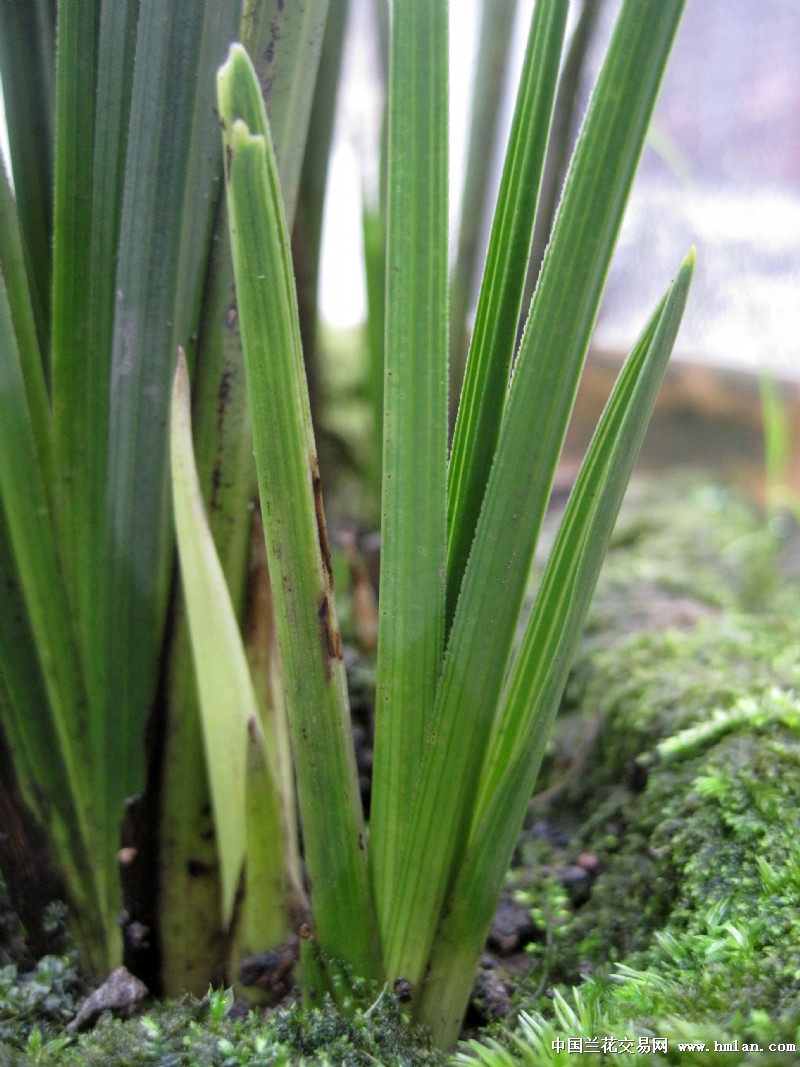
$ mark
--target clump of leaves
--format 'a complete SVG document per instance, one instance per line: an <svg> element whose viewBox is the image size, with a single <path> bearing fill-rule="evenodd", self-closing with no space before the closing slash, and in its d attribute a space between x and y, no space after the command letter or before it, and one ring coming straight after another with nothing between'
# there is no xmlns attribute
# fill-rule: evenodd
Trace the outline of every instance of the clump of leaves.
<svg viewBox="0 0 800 1067"><path fill-rule="evenodd" d="M301 934L306 999L336 992L331 960L372 980L408 983L408 1011L445 1046L458 1034L483 941L524 814L616 516L683 313L695 263L690 251L635 343L592 439L520 643L514 638L529 571L626 203L682 8L683 0L624 0L579 136L529 311L521 305L567 25L567 3L539 3L534 9L451 448L448 455L448 6L445 0L399 0L392 7L387 115L381 560L375 742L369 834L361 804L320 477L305 377L289 231L327 2L212 0L193 6L66 0L62 4L0 4L1 54L16 190L0 169L0 570L9 605L0 616L0 713L23 793L53 846L87 962L99 976L121 958L119 860L134 880L161 888L151 908L165 989L204 988L212 973L236 973L242 956ZM147 811L157 811L159 852L118 842L123 804L147 779L145 726L154 711L160 781ZM256 481L266 544L258 595L244 596ZM180 596L171 597L175 540L182 573ZM301 868L295 786L311 900Z"/></svg>
<svg viewBox="0 0 800 1067"><path fill-rule="evenodd" d="M458 1033L478 959L627 480L685 304L694 258L690 253L640 338L606 408L572 495L519 649L513 641L526 581L626 196L679 8L624 6L576 151L519 351L515 347L544 148L549 130L567 10L559 5L536 6L450 457L447 453L447 10L437 2L397 4L393 10L389 96L382 539L374 767L368 842L358 798L346 688L318 466L303 369L292 267L267 119L245 50L234 47L218 78L232 249L268 558L313 903L314 937L323 958L343 960L358 974L408 983L410 1012L447 1045ZM217 567L197 549L199 519L183 489L191 465L185 369L180 364L175 384L174 457L179 545L187 594L207 577L209 590ZM211 667L211 602L189 615L199 675ZM318 968L303 983L319 995L327 985ZM531 420L537 425L533 463L519 464L531 443ZM229 899L240 869L238 856L228 875Z"/></svg>

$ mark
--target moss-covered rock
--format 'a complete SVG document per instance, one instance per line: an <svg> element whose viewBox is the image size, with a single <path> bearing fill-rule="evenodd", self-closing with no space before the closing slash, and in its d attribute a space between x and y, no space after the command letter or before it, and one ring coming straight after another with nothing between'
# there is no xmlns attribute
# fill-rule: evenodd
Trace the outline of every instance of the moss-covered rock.
<svg viewBox="0 0 800 1067"><path fill-rule="evenodd" d="M691 504L665 534L658 500L623 517L595 603L585 646L573 673L543 792L532 823L569 828L567 846L550 837L522 842L523 857L540 862L525 888L536 898L547 899L547 881L560 880L580 853L593 856L599 875L568 913L557 916L538 951L551 986L579 986L578 1002L587 1019L618 1034L625 1031L732 1042L797 1043L800 1014L800 617L797 579L781 573L781 557L790 547L747 506L716 489L687 492ZM559 1026L539 988L529 1003L540 1010L539 1025ZM747 1054L731 1052L713 1062L748 1063ZM648 586L644 601L637 600L642 581Z"/></svg>

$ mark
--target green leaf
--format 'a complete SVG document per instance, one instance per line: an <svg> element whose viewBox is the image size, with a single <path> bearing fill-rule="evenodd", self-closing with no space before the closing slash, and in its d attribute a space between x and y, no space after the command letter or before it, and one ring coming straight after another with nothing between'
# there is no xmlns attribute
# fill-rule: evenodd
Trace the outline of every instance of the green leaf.
<svg viewBox="0 0 800 1067"><path fill-rule="evenodd" d="M554 108L551 130L541 187L530 260L528 267L523 305L529 307L548 242L574 145L573 135L581 120L580 109L585 106L581 90L587 76L587 63L592 53L597 29L603 9L602 4L584 3L577 18L563 61Z"/></svg>
<svg viewBox="0 0 800 1067"><path fill-rule="evenodd" d="M318 342L318 296L321 243L328 172L348 12L348 0L332 0L326 25L318 72L309 119L309 134L305 144L294 223L287 216L292 238L292 256L297 294L301 337L311 403L312 416L316 420L320 408L321 394L321 354ZM280 173L280 155L276 153Z"/></svg>
<svg viewBox="0 0 800 1067"><path fill-rule="evenodd" d="M198 688L222 882L222 926L230 926L246 849L245 789L248 729L251 719L258 724L258 708L234 611L208 526L193 454L189 381L185 358L181 351L174 379L171 426L171 451L174 512L183 587L186 603Z"/></svg>
<svg viewBox="0 0 800 1067"><path fill-rule="evenodd" d="M197 466L218 551L239 615L245 595L246 565L251 525L245 512L256 496L256 477L235 297L225 198L221 196L215 220L198 343L198 364L193 387L194 420L198 428L196 446ZM307 140L315 78L314 73L328 0L319 0L301 5L286 5L276 0L247 0L241 27L250 57L267 90L266 104L278 165L284 204L297 200L301 161ZM259 105L254 98L247 106L257 115Z"/></svg>
<svg viewBox="0 0 800 1067"><path fill-rule="evenodd" d="M378 663L370 854L371 874L382 939L390 923L410 810L431 715L444 638L444 573L446 533L448 201L447 190L447 7L443 0L413 0L393 7L388 124L387 215L383 465Z"/></svg>
<svg viewBox="0 0 800 1067"><path fill-rule="evenodd" d="M329 549L302 362L293 279L277 169L269 135L252 131L268 130L255 74L243 48L234 45L218 77L219 110L222 117L231 237L262 510L297 777L299 802L318 939L325 950L352 963L360 974L379 974L375 931L366 872L366 843L352 743L340 636L333 598Z"/></svg>
<svg viewBox="0 0 800 1067"><path fill-rule="evenodd" d="M58 862L74 906L92 916L93 933L88 935L89 955L105 960L104 934L96 920L97 891L90 844L86 839L85 813L80 810L81 798L74 795L67 765L57 740L58 732L50 711L47 689L29 620L22 587L9 537L8 521L0 509L0 579L4 593L3 609L0 613L0 719L4 741L12 753L15 774L28 806L59 847Z"/></svg>
<svg viewBox="0 0 800 1067"><path fill-rule="evenodd" d="M388 977L406 976L415 986L421 980L439 916L460 855L466 848L482 763L501 692L528 573L623 210L682 7L657 0L625 0L578 143L513 376L495 456L453 624L410 823L408 845L398 878L391 936L386 945Z"/></svg>
<svg viewBox="0 0 800 1067"><path fill-rule="evenodd" d="M300 914L299 907L292 912L283 844L284 829L276 781L278 770L274 751L269 747L259 720L252 716L247 725L246 780L246 872L241 941L242 951L249 954L279 945L292 931L291 918Z"/></svg>
<svg viewBox="0 0 800 1067"><path fill-rule="evenodd" d="M471 113L467 158L459 217L457 251L450 284L450 408L455 415L461 393L468 345L467 319L480 265L479 253L496 155L499 122L506 88L511 39L518 8L516 0L480 0L481 18L478 34L479 43L471 95ZM531 209L535 210L535 195ZM557 11L556 4L549 9Z"/></svg>
<svg viewBox="0 0 800 1067"><path fill-rule="evenodd" d="M65 809L71 805L69 782L58 747L52 743L54 726L49 715L47 692L39 661L10 540L7 520L4 513L0 512L0 578L4 592L4 605L0 617L0 682L3 694L2 713L3 738L12 750L15 771L29 806L41 823L45 823L48 795L36 788L36 783L52 783Z"/></svg>
<svg viewBox="0 0 800 1067"><path fill-rule="evenodd" d="M466 853L450 894L432 954L418 1016L447 1042L457 1037L474 970L520 830L612 530L680 324L694 268L694 251L688 256L626 362L594 436L569 501L501 705L481 781L480 795Z"/></svg>
<svg viewBox="0 0 800 1067"><path fill-rule="evenodd" d="M448 472L448 555L447 600L448 622L452 620L498 439L514 351L534 225L552 115L568 9L565 3L538 4L534 11L478 303Z"/></svg>
<svg viewBox="0 0 800 1067"><path fill-rule="evenodd" d="M107 495L103 527L106 584L95 599L94 633L100 634L104 619L114 616L118 624L107 633L98 654L105 666L103 715L108 720L113 706L116 735L108 738L107 764L124 770L109 787L120 797L141 787L143 772L143 730L154 696L170 581L172 537L168 503L168 412L174 353L180 343L189 351L196 330L215 200L221 168L213 106L214 72L238 26L239 5L232 0L219 4L208 1L199 6L171 5L166 12L153 5L143 4L139 21L117 260L116 295L108 418Z"/></svg>
<svg viewBox="0 0 800 1067"><path fill-rule="evenodd" d="M57 712L63 752L71 768L74 786L80 784L76 796L86 789L85 749L77 741L86 724L79 664L75 651L72 621L60 568L47 487L44 483L5 285L0 276L0 385L0 486L4 515L28 612L52 706Z"/></svg>
<svg viewBox="0 0 800 1067"><path fill-rule="evenodd" d="M38 461L51 506L53 502L52 423L44 371L43 354L39 346L31 298L31 293L16 205L4 167L0 167L0 266L6 289L31 421L38 457Z"/></svg>
<svg viewBox="0 0 800 1067"><path fill-rule="evenodd" d="M531 748L528 737L530 721L544 717L531 709L540 705L554 709L576 645L613 526L681 322L694 269L696 255L692 249L645 328L622 371L596 432L569 501L519 653L513 664L482 775L476 817L477 820L522 750ZM548 729L537 723L535 759L541 760Z"/></svg>
<svg viewBox="0 0 800 1067"><path fill-rule="evenodd" d="M88 465L94 419L87 416L91 410L91 370L90 326L92 315L92 285L91 234L93 191L95 85L97 62L97 33L100 11L100 0L67 0L59 5L56 119L53 255L52 368L54 428L59 523L63 533L62 555L69 595L80 627L81 641L84 607L89 595L83 576L98 557L92 550L91 533L97 529L96 518L87 512L88 497L98 482ZM97 802L103 807L106 796L101 785ZM81 647L81 662L86 665L88 649Z"/></svg>
<svg viewBox="0 0 800 1067"><path fill-rule="evenodd" d="M102 857L80 872L80 857L94 853L98 831L86 741L89 719L73 622L57 549L55 526L32 418L5 285L0 274L0 474L2 574L10 585L3 625L5 637L16 631L19 642L3 642L1 667L8 706L5 718L14 749L26 752L25 763L29 772L28 788L44 788L47 782L67 784L62 801L64 832L77 856L66 850L58 859L76 897L85 902L89 895L97 933L87 941L87 953L100 968L113 960L118 937L114 913L109 914L106 893L114 871L115 855ZM32 705L41 698L43 687L48 697L44 705L34 709Z"/></svg>
<svg viewBox="0 0 800 1067"><path fill-rule="evenodd" d="M91 708L93 773L100 824L107 837L98 847L109 853L117 848L121 810L110 798L114 736L106 716L109 689L117 690L118 680L106 672L103 651L108 631L105 506L109 427L110 356L116 303L115 278L139 0L85 4L70 2L60 5L59 37L52 352L53 422L61 536L59 546L77 623L83 674Z"/></svg>
<svg viewBox="0 0 800 1067"><path fill-rule="evenodd" d="M365 326L365 343L367 359L367 369L365 377L365 391L371 417L370 427L371 433L367 476L370 488L375 493L376 501L380 492L383 413L386 265L385 257L386 247L385 220L378 206L369 202L365 195L362 213L362 230L366 287L367 316Z"/></svg>
<svg viewBox="0 0 800 1067"><path fill-rule="evenodd" d="M202 997L211 974L220 972L226 947L217 927L210 929L204 917L219 912L219 881L213 840L209 841L209 800L193 666L183 607L179 603L171 642L161 818L159 925L161 930L163 988L177 995L189 990ZM212 534L238 619L243 619L245 603L256 603L267 577L255 577L248 567L256 492L256 474L235 295L225 196L220 189L204 291L193 386L193 410L196 462ZM277 15L275 0L259 0L258 5L248 4L247 43L251 56L275 70L267 107L289 94L298 106L281 109L273 126L279 157L300 158L307 134L299 104L311 97L314 81L309 63L314 41L319 39L320 4L284 5L280 36L273 38L274 25L268 14ZM287 843L289 867L300 868L294 830L294 785L289 755L282 792L292 835ZM256 693L263 710L271 689L267 681L255 677ZM297 183L300 174L295 166L280 167L283 181ZM283 197L295 199L296 189L283 185ZM285 728L277 709L271 716ZM215 151L220 151L215 130ZM251 18L257 5L259 18Z"/></svg>
<svg viewBox="0 0 800 1067"><path fill-rule="evenodd" d="M197 687L184 601L180 604L181 626L171 645L168 682L169 710L163 745L162 797L158 817L162 838L158 856L159 897L158 904L160 934L164 953L159 973L165 995L178 996L188 992L200 998L208 988L209 976L224 971L228 949L228 931L221 925L222 899L220 868Z"/></svg>
<svg viewBox="0 0 800 1067"><path fill-rule="evenodd" d="M46 361L43 365L49 377L50 321L52 271L54 132L56 51L55 46L56 0L27 0L23 3L12 2L0 4L0 66L9 144L26 268L30 282L30 299L35 319L39 348Z"/></svg>
<svg viewBox="0 0 800 1067"><path fill-rule="evenodd" d="M290 231L295 215L297 196L315 85L330 0L305 0L303 4L287 3L283 0L245 0L242 22L242 40L248 50L260 83L268 113L271 133L284 199L284 213Z"/></svg>

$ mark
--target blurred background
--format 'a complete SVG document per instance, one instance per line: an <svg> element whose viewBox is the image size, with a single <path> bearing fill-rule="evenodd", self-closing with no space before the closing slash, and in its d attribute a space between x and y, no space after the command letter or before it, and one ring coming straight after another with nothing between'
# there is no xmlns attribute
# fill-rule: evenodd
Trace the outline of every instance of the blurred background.
<svg viewBox="0 0 800 1067"><path fill-rule="evenodd" d="M650 138L640 166L598 330L600 346L627 348L689 244L696 243L699 253L696 286L681 338L681 355L727 366L757 366L797 376L800 372L796 343L800 294L800 36L800 4L790 0L689 0L659 101ZM376 140L380 126L382 97L373 0L352 0L329 183L322 299L323 315L336 325L353 325L363 318L365 308L361 251L352 235L359 232L361 186L377 181ZM462 190L470 96L474 74L481 0L460 0L452 5L451 89L452 93L451 194L455 218ZM510 123L511 105L533 0L518 0L507 73L507 94L497 144L485 146L500 158ZM600 9L583 74L578 117L584 112L587 88L600 64L618 4L615 0L588 0Z"/></svg>

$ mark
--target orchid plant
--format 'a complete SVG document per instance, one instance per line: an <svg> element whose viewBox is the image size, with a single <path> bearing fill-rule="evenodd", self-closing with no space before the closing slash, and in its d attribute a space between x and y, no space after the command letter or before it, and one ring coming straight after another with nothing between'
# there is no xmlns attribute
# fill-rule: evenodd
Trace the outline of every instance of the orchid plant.
<svg viewBox="0 0 800 1067"><path fill-rule="evenodd" d="M310 1002L360 976L401 988L410 1013L444 1046L457 1038L483 943L529 800L611 531L683 313L695 259L690 251L635 343L596 429L521 636L517 631L530 568L626 202L683 6L681 0L624 0L581 128L530 307L523 308L526 274L568 22L568 0L540 0L534 8L460 395L448 397L448 8L446 0L394 0L391 7L386 141L381 542L375 741L369 824L361 807L328 533L304 368L290 232L327 4L232 0L164 12L144 0L40 0L0 9L0 54L9 118L14 190L0 178L0 559L8 598L0 629L0 705L3 733L24 799L48 834L87 960L99 973L120 959L118 864L145 865L138 841L119 852L122 802L149 782L143 816L154 826L163 989L196 988L253 953L300 935L303 991ZM174 540L180 560L180 590L170 588ZM150 716L156 739L148 761L144 730ZM451 446L447 443L449 407L458 408ZM332 0L330 19L342 18L342 0ZM260 523L249 507L257 484Z"/></svg>

